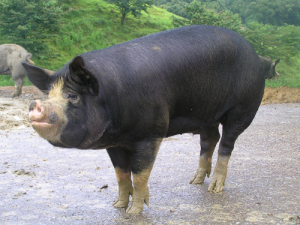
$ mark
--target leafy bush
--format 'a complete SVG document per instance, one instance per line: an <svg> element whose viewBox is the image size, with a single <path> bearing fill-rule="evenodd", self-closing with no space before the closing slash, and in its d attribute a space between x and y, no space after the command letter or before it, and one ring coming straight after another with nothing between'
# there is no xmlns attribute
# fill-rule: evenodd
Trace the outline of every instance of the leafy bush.
<svg viewBox="0 0 300 225"><path fill-rule="evenodd" d="M298 55L300 50L300 28L293 25L289 25L285 24L286 25L278 27L266 24L261 24L257 22L250 22L246 28L241 33L252 45L256 51L259 55L268 56L273 58L277 58L279 57L284 58L287 62L293 57Z"/></svg>
<svg viewBox="0 0 300 225"><path fill-rule="evenodd" d="M2 0L0 3L0 15L1 27L0 31L1 35L7 35L11 42L22 46L30 52L34 53L35 57L39 58L43 55L45 56L49 51L49 47L46 43L46 40L50 37L58 33L59 29L59 21L61 14L61 10L57 7L56 7L54 2L49 0Z"/></svg>
<svg viewBox="0 0 300 225"><path fill-rule="evenodd" d="M176 17L173 18L173 23L175 27L194 24L211 25L215 26L224 27L235 31L237 32L241 31L242 23L241 19L238 14L234 14L231 12L227 10L218 12L213 9L210 9L206 6L200 2L196 1L195 1L189 5L188 4L185 8L188 14L189 19L185 19Z"/></svg>

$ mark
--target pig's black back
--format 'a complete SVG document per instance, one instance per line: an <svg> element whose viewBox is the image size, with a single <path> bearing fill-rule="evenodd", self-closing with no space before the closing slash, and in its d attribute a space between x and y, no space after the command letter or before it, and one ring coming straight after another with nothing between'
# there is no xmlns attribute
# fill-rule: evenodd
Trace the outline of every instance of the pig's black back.
<svg viewBox="0 0 300 225"><path fill-rule="evenodd" d="M208 26L188 26L147 36L101 50L85 53L81 55L85 61L86 66L97 78L99 82L100 92L99 96L115 126L128 133L130 131L134 132L139 131L140 136L146 136L150 133L172 135L187 132L199 133L199 128L222 122L227 113L234 108L237 113L252 114L256 112L262 99L264 85L263 70L259 58L249 43L242 37L233 31L223 28Z"/></svg>

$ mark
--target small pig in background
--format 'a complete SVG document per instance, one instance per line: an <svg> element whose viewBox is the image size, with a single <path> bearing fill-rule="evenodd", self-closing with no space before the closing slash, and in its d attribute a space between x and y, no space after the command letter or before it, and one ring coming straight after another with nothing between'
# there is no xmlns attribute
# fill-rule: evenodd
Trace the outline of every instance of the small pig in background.
<svg viewBox="0 0 300 225"><path fill-rule="evenodd" d="M15 84L15 89L12 97L16 97L21 95L22 93L22 88L24 84L26 73L22 65L22 63L27 62L33 65L36 64L30 59L32 58L32 54L27 52L28 51L21 46L14 44L2 44L4 45L0 45L0 75L12 75L12 78Z"/></svg>

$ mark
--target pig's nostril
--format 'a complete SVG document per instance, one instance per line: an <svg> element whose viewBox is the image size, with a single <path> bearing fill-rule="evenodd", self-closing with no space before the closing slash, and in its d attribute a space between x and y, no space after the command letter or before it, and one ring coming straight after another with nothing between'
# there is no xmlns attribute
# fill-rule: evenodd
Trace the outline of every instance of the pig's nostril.
<svg viewBox="0 0 300 225"><path fill-rule="evenodd" d="M29 111L31 111L35 109L37 104L36 101L32 101L30 104L29 109Z"/></svg>

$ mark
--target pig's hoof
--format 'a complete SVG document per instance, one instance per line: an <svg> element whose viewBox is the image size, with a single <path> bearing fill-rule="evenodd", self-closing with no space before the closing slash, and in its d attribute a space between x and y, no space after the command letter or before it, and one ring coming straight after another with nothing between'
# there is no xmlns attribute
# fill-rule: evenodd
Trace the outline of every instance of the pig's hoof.
<svg viewBox="0 0 300 225"><path fill-rule="evenodd" d="M135 201L133 200L130 205L126 211L126 213L131 214L138 214L142 212L143 210L143 206L144 202L148 207L149 203L149 196L143 201L139 201L140 199L137 201Z"/></svg>
<svg viewBox="0 0 300 225"><path fill-rule="evenodd" d="M130 205L127 209L126 212L129 214L138 214L142 212L143 210L143 206L144 202L148 207L149 205L149 191L147 186L147 189L144 194L135 194L135 192L133 193L133 197Z"/></svg>
<svg viewBox="0 0 300 225"><path fill-rule="evenodd" d="M128 206L129 200L118 200L120 199L116 200L113 204L114 207L117 208L123 208L127 206Z"/></svg>
<svg viewBox="0 0 300 225"><path fill-rule="evenodd" d="M129 202L129 196L132 195L133 191L133 187L132 186L131 181L119 186L119 194L118 198L113 204L114 207L116 208L120 208L127 207Z"/></svg>
<svg viewBox="0 0 300 225"><path fill-rule="evenodd" d="M210 175L210 171L207 170L202 168L198 168L196 173L193 178L190 182L190 184L201 184L203 183L206 176L206 174L208 178Z"/></svg>
<svg viewBox="0 0 300 225"><path fill-rule="evenodd" d="M142 212L143 210L143 204L139 204L132 202L126 211L126 213L131 214L138 214Z"/></svg>
<svg viewBox="0 0 300 225"><path fill-rule="evenodd" d="M128 206L129 200L129 196L132 195L133 190L132 186L130 186L129 191L125 189L125 193L124 191L120 191L119 197L118 198L113 204L114 207L117 208L122 208Z"/></svg>
<svg viewBox="0 0 300 225"><path fill-rule="evenodd" d="M225 182L226 177L222 176L213 176L212 180L209 186L208 191L216 193L220 193L222 192L224 188Z"/></svg>

